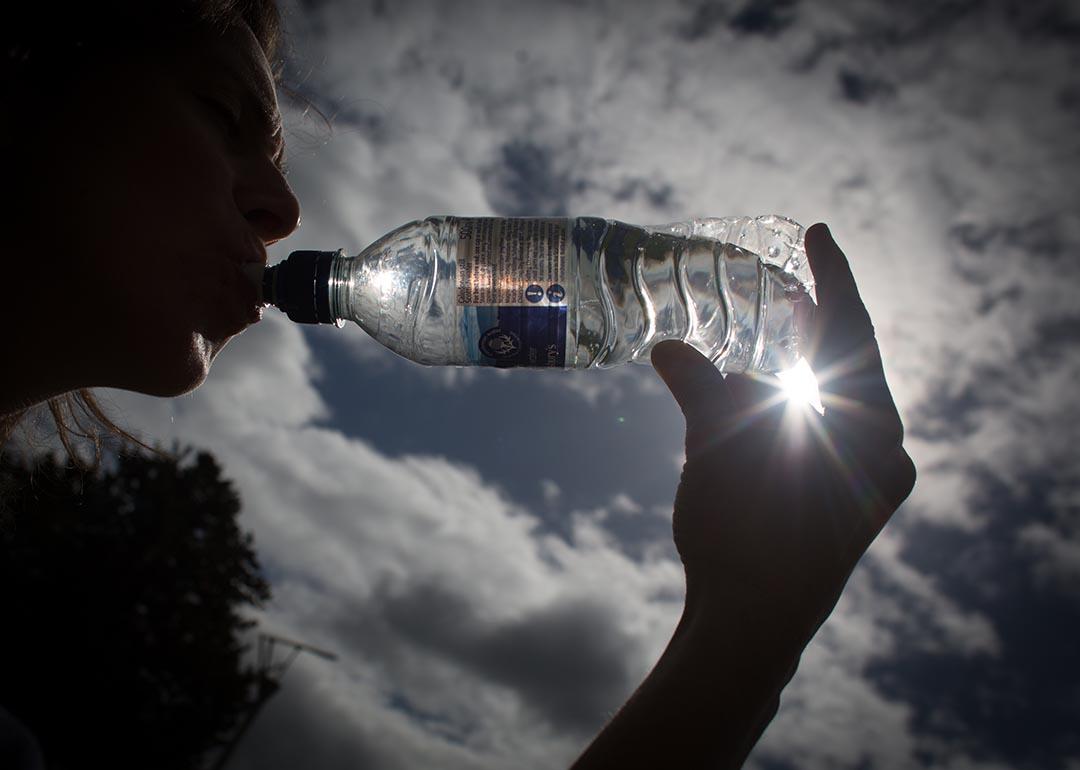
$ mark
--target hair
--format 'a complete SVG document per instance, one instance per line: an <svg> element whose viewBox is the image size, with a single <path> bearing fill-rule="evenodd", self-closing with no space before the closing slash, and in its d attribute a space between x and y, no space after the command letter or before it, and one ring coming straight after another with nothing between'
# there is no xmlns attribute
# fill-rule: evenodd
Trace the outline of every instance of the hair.
<svg viewBox="0 0 1080 770"><path fill-rule="evenodd" d="M275 0L174 0L170 3L147 3L143 0L106 0L59 11L52 4L36 2L22 3L7 15L0 37L0 97L7 103L35 109L46 98L52 103L69 97L74 86L96 67L148 55L183 43L192 33L208 29L223 31L237 24L244 24L252 31L271 67L275 83L280 85L283 69L281 16ZM58 439L72 462L84 468L101 460L102 434L155 451L108 417L91 389L85 387L0 417L0 448L4 447L18 428L34 415L46 415L54 422ZM76 446L87 441L92 449L92 463L86 463ZM13 138L8 128L2 127L4 144ZM19 144L27 141L26 135L18 135ZM35 153L23 152L17 155L26 158Z"/></svg>

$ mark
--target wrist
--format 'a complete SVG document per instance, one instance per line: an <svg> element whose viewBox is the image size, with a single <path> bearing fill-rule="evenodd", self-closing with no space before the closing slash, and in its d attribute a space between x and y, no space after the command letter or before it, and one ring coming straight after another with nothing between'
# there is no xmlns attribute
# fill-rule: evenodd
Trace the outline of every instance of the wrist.
<svg viewBox="0 0 1080 770"><path fill-rule="evenodd" d="M677 632L689 633L698 638L709 637L734 653L752 655L755 661L768 664L772 673L787 672L809 642L820 624L821 614L808 602L764 582L757 582L731 575L718 575L715 570L696 570L687 564L686 571L687 589L683 615Z"/></svg>

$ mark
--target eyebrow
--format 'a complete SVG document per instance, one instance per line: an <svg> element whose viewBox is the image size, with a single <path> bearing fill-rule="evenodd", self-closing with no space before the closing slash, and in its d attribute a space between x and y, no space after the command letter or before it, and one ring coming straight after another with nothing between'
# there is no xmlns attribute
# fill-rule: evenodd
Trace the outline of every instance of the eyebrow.
<svg viewBox="0 0 1080 770"><path fill-rule="evenodd" d="M243 99L252 108L246 112L252 115L253 123L258 129L260 143L266 143L266 137L270 138L269 147L273 163L283 176L287 173L283 122L279 110L270 110L268 101L264 99L260 87L256 86L237 70L235 66L226 67L226 72ZM276 89L276 83L271 85Z"/></svg>
<svg viewBox="0 0 1080 770"><path fill-rule="evenodd" d="M268 103L263 100L262 96L252 92L249 86L246 98L255 105L254 117L260 132L260 138L264 140L269 136L272 161L283 175L286 171L284 128L282 119L278 110L268 110Z"/></svg>
<svg viewBox="0 0 1080 770"><path fill-rule="evenodd" d="M267 121L260 104L260 112L258 120L263 135L271 138L273 152L271 159L277 168L284 176L287 172L286 153L286 144L284 138L284 127L279 113L274 121Z"/></svg>

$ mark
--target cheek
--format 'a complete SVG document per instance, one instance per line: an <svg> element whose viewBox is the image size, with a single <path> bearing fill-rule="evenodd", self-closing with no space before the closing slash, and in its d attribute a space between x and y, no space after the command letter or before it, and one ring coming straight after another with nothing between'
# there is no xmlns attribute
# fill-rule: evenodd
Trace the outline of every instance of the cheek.
<svg viewBox="0 0 1080 770"><path fill-rule="evenodd" d="M57 310L70 320L64 332L73 370L85 371L87 384L116 386L161 396L187 392L203 381L213 359L233 330L225 330L214 309L223 305L222 262L246 224L233 199L232 166L221 144L177 90L170 91L161 84L132 93L124 80L124 88L101 85L83 102L73 103L68 121L82 130L78 143L60 135L50 145L52 151L37 164L28 199L34 240L62 259L53 261L50 271L62 263L63 277L35 268L33 285L43 287L39 303Z"/></svg>
<svg viewBox="0 0 1080 770"><path fill-rule="evenodd" d="M239 215L233 199L228 161L195 122L185 126L180 117L155 131L147 125L140 140L102 175L103 187L87 192L88 247L83 253L86 285L101 285L104 293L129 312L129 322L180 324L201 308L197 305L215 301L214 288L221 284L231 233L237 230Z"/></svg>
<svg viewBox="0 0 1080 770"><path fill-rule="evenodd" d="M225 239L230 225L235 228L239 216L233 196L231 164L220 142L205 124L184 107L176 95L160 104L148 106L126 135L102 138L102 146L94 148L94 165L78 175L85 181L78 208L84 210L95 235L97 252L106 247L110 252L97 257L112 262L114 270L150 271L162 275L182 268L184 262L205 260L208 251Z"/></svg>
<svg viewBox="0 0 1080 770"><path fill-rule="evenodd" d="M100 327L108 330L109 362L106 375L115 386L158 396L174 396L191 391L206 379L214 359L231 337L241 331L248 322L240 316L239 305L230 293L231 287L221 261L209 268L197 267L188 259L172 262L136 265L131 269L139 275L126 283L123 295L118 298L113 310L97 322Z"/></svg>

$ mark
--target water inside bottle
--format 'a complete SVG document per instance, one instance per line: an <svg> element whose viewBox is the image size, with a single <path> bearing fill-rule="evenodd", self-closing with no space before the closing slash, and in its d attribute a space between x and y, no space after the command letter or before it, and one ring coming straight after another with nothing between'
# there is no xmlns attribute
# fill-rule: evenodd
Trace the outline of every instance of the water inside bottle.
<svg viewBox="0 0 1080 770"><path fill-rule="evenodd" d="M780 244L759 244L767 258L734 244L705 237L706 229L677 231L652 229L599 219L589 226L594 230L602 227L602 233L587 232L574 239L583 292L579 316L570 320L572 341L568 340L568 365L608 367L632 361L648 363L651 347L662 340L680 339L696 347L724 371L738 372L750 369L779 372L797 363L800 336L793 310L794 303L806 298L806 286L797 274L776 263L784 254Z"/></svg>
<svg viewBox="0 0 1080 770"><path fill-rule="evenodd" d="M801 227L785 218L709 219L649 228L589 216L565 221L565 274L545 299L528 277L500 267L498 291L520 299L495 308L461 304L458 245L463 231L481 220L435 217L405 225L368 247L335 281L337 317L353 319L385 346L414 361L429 365L474 365L555 366L567 368L609 367L632 361L648 364L651 347L666 338L684 340L706 354L722 371L785 370L797 363L800 338L793 307L805 298L810 279L801 248ZM502 361L492 361L525 341L499 325L520 310L560 320L559 345L521 346L530 355ZM469 261L470 277L483 266Z"/></svg>

